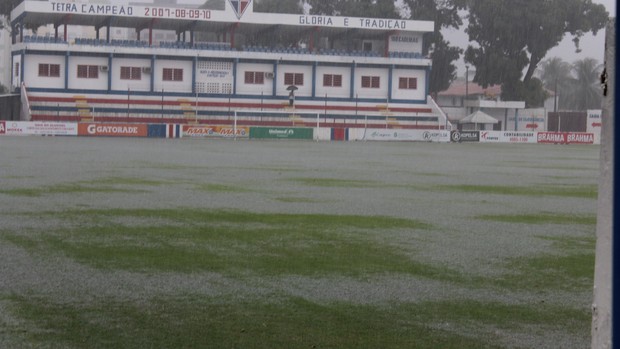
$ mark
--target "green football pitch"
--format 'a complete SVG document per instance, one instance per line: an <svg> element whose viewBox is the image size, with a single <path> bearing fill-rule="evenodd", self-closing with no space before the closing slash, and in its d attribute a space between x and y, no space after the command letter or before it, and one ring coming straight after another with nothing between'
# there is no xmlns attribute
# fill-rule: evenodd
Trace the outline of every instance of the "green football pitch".
<svg viewBox="0 0 620 349"><path fill-rule="evenodd" d="M0 348L288 348L588 348L590 339L599 146L337 142L119 139L109 138L1 137L0 148Z"/></svg>

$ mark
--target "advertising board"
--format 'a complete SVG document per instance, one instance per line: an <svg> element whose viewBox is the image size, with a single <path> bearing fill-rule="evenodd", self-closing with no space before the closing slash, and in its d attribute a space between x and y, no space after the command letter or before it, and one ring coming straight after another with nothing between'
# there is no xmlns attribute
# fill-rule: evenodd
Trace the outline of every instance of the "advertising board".
<svg viewBox="0 0 620 349"><path fill-rule="evenodd" d="M76 136L78 133L77 123L47 122L34 122L12 121L0 121L0 135L12 135L16 136L37 135L62 136Z"/></svg>
<svg viewBox="0 0 620 349"><path fill-rule="evenodd" d="M145 124L109 124L87 123L80 123L78 126L78 136L100 136L123 137L148 137L148 126Z"/></svg>
<svg viewBox="0 0 620 349"><path fill-rule="evenodd" d="M537 142L545 144L594 144L594 134L590 133L579 133L543 132L539 132L537 136Z"/></svg>
<svg viewBox="0 0 620 349"><path fill-rule="evenodd" d="M480 131L462 131L454 130L456 131L451 131L450 138L452 142L479 142L480 140Z"/></svg>
<svg viewBox="0 0 620 349"><path fill-rule="evenodd" d="M362 139L372 141L415 141L438 142L450 142L450 131L444 130L412 130L390 129L367 129L364 135L362 133Z"/></svg>
<svg viewBox="0 0 620 349"><path fill-rule="evenodd" d="M236 129L231 126L220 126L198 125L183 125L182 137L209 137L230 138L235 137L235 131L237 137L244 138L249 137L249 127L236 127Z"/></svg>
<svg viewBox="0 0 620 349"><path fill-rule="evenodd" d="M148 124L148 138L181 138L181 125L177 124Z"/></svg>
<svg viewBox="0 0 620 349"><path fill-rule="evenodd" d="M587 117L586 132L594 134L594 144L600 144L600 139L602 123L602 110L587 110Z"/></svg>
<svg viewBox="0 0 620 349"><path fill-rule="evenodd" d="M537 143L537 132L517 131L480 131L480 142L485 143Z"/></svg>
<svg viewBox="0 0 620 349"><path fill-rule="evenodd" d="M255 139L313 139L314 133L314 129L310 128L278 128L256 127L250 127L250 139Z"/></svg>

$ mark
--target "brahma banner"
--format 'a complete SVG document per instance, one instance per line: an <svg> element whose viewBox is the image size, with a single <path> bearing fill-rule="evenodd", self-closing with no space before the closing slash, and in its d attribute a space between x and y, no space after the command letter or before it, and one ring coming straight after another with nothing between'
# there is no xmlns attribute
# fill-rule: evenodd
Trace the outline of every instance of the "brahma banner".
<svg viewBox="0 0 620 349"><path fill-rule="evenodd" d="M230 138L235 137L235 131L236 133L236 137L245 138L249 137L249 127L236 127L236 132L234 127L228 126L219 126L197 125L184 125L183 130L182 137L219 137Z"/></svg>
<svg viewBox="0 0 620 349"><path fill-rule="evenodd" d="M123 137L147 137L148 133L148 125L144 124L109 124L81 123L78 127L78 135L83 136L100 136Z"/></svg>
<svg viewBox="0 0 620 349"><path fill-rule="evenodd" d="M11 121L0 121L0 135L24 136L31 135L63 136L76 136L78 133L77 123L47 122L33 122Z"/></svg>
<svg viewBox="0 0 620 349"><path fill-rule="evenodd" d="M590 133L578 133L544 132L539 132L537 136L537 143L556 144L594 144L594 134Z"/></svg>

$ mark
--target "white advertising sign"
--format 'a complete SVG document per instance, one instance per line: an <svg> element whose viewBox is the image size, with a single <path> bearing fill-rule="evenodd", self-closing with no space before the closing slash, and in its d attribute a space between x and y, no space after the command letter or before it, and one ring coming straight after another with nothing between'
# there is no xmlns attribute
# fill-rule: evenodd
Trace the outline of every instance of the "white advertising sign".
<svg viewBox="0 0 620 349"><path fill-rule="evenodd" d="M537 132L517 131L480 131L480 142L485 143L537 143Z"/></svg>
<svg viewBox="0 0 620 349"><path fill-rule="evenodd" d="M77 136L78 132L77 123L44 122L32 122L10 121L0 121L0 135L11 135L16 136L37 135L64 136Z"/></svg>
<svg viewBox="0 0 620 349"><path fill-rule="evenodd" d="M586 132L594 134L594 144L600 144L600 140L602 123L602 110L587 110L587 125Z"/></svg>
<svg viewBox="0 0 620 349"><path fill-rule="evenodd" d="M415 141L438 142L450 142L450 131L444 130L414 130L392 129L366 129L362 134L361 140L378 141Z"/></svg>

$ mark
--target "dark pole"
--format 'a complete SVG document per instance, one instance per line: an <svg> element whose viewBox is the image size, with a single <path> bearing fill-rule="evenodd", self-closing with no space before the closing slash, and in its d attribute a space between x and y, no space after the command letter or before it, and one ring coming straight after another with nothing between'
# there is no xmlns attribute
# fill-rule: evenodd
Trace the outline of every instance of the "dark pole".
<svg viewBox="0 0 620 349"><path fill-rule="evenodd" d="M466 114L468 114L468 112L467 108L466 103L468 99L468 83L469 77L468 79L469 73L469 67L470 66L466 65L466 77L465 75L466 80L465 87L466 87L465 94L465 102Z"/></svg>
<svg viewBox="0 0 620 349"><path fill-rule="evenodd" d="M557 112L558 100L558 79L556 75L555 82L555 88L554 94L555 92L554 105L554 112L558 113Z"/></svg>

